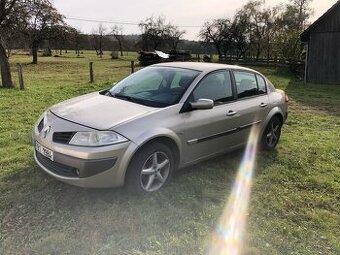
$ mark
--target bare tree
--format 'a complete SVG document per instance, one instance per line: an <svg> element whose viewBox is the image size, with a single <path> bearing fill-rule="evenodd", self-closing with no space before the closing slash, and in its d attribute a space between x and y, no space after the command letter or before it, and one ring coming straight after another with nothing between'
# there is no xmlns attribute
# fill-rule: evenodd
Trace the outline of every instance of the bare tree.
<svg viewBox="0 0 340 255"><path fill-rule="evenodd" d="M145 21L140 22L139 26L142 32L142 47L145 51L147 49L160 50L164 45L166 38L165 39L166 33L166 22L165 18L160 16L156 18L154 17L147 18Z"/></svg>
<svg viewBox="0 0 340 255"><path fill-rule="evenodd" d="M168 31L167 32L168 41L172 50L176 51L179 43L183 36L186 32L184 31L178 30L180 29L176 26L170 24L167 28Z"/></svg>
<svg viewBox="0 0 340 255"><path fill-rule="evenodd" d="M99 55L101 59L102 58L103 52L103 39L106 33L106 28L103 24L99 24L97 29L93 31L92 35L93 41L93 46L98 56Z"/></svg>
<svg viewBox="0 0 340 255"><path fill-rule="evenodd" d="M224 50L222 48L225 42L225 46L229 44L224 41L227 39L226 36L229 32L230 26L231 23L229 19L215 19L210 22L206 22L203 26L199 34L199 37L206 43L213 43L214 46L219 56L221 56Z"/></svg>
<svg viewBox="0 0 340 255"><path fill-rule="evenodd" d="M119 51L120 49L121 56L123 56L123 40L124 42L123 27L121 26L115 25L111 27L111 32L114 37L117 41L119 46Z"/></svg>

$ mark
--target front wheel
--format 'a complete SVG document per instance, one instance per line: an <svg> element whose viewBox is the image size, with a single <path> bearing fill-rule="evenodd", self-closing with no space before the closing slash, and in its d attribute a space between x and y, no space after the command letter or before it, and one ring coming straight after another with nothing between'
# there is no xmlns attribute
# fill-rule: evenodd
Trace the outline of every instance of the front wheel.
<svg viewBox="0 0 340 255"><path fill-rule="evenodd" d="M272 150L275 148L278 143L280 138L282 125L282 121L278 117L274 116L269 122L263 134L261 144L262 149L267 150Z"/></svg>
<svg viewBox="0 0 340 255"><path fill-rule="evenodd" d="M153 143L141 148L133 159L128 169L126 187L131 191L135 193L149 193L157 191L165 185L170 179L174 170L174 159L172 151L168 147L163 144L159 143Z"/></svg>

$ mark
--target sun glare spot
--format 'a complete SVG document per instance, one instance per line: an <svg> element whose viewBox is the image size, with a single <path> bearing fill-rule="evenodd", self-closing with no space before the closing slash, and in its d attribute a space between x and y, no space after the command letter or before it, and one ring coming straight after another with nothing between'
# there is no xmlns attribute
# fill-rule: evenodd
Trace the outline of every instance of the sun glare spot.
<svg viewBox="0 0 340 255"><path fill-rule="evenodd" d="M247 213L253 174L259 133L258 129L255 125L251 131L248 140L245 152L241 163L229 198L218 225L213 233L210 245L207 254L210 255L240 255L242 251L244 229L245 227Z"/></svg>

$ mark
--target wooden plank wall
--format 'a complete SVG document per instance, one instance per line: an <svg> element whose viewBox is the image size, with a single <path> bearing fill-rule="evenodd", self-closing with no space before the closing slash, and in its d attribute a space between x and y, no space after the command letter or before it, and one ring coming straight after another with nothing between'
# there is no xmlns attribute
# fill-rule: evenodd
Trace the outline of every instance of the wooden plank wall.
<svg viewBox="0 0 340 255"><path fill-rule="evenodd" d="M308 77L307 81L310 82L315 83L340 84L340 32L332 32L330 33L319 33L311 34L311 39L309 43L308 70L307 68Z"/></svg>
<svg viewBox="0 0 340 255"><path fill-rule="evenodd" d="M314 83L340 84L340 4L335 11L325 19L314 27L310 32L309 49L308 62L307 77L307 81Z"/></svg>

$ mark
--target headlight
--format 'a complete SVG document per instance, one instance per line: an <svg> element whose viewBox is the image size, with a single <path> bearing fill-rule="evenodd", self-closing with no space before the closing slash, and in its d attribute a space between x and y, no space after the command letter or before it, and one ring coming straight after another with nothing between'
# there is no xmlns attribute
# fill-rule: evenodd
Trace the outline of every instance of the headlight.
<svg viewBox="0 0 340 255"><path fill-rule="evenodd" d="M91 132L77 132L72 138L69 143L69 144L73 145L84 146L102 146L115 144L124 142L128 141L126 138L114 132L110 131L95 131Z"/></svg>

